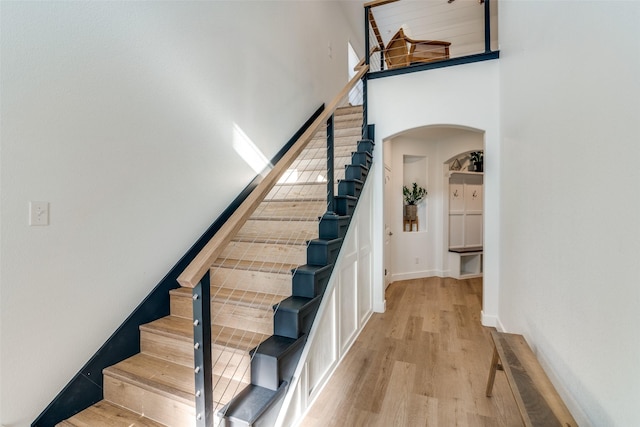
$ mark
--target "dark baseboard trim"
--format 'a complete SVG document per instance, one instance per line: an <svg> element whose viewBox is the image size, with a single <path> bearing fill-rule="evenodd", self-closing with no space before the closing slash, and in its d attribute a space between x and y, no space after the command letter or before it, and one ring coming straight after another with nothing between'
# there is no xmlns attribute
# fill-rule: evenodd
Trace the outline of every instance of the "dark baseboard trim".
<svg viewBox="0 0 640 427"><path fill-rule="evenodd" d="M459 65L491 60L499 58L499 51L492 51L494 52L489 52L461 57L440 61L413 65L406 67L367 73L369 80L411 73L428 70L449 67Z"/></svg>

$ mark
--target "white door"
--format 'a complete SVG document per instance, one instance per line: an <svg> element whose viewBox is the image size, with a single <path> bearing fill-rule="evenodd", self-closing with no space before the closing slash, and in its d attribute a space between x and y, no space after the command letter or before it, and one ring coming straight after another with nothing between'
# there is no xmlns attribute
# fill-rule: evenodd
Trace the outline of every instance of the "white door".
<svg viewBox="0 0 640 427"><path fill-rule="evenodd" d="M384 229L384 258L385 290L392 281L391 279L392 275L392 254L393 249L392 238L393 234L391 224L392 219L390 206L392 204L390 200L391 193L391 169L385 165L385 172L384 195L383 199L384 201L384 222L385 226Z"/></svg>

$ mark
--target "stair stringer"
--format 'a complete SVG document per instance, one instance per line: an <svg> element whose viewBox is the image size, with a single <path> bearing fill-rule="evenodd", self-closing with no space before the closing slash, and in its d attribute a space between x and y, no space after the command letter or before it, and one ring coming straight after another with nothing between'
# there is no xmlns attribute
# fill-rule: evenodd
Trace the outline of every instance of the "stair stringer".
<svg viewBox="0 0 640 427"><path fill-rule="evenodd" d="M373 313L373 277L375 273L372 261L372 247L373 191L374 171L372 171L364 186L331 276L308 336L307 341L285 395L275 426L281 427L297 425L301 420L361 332Z"/></svg>

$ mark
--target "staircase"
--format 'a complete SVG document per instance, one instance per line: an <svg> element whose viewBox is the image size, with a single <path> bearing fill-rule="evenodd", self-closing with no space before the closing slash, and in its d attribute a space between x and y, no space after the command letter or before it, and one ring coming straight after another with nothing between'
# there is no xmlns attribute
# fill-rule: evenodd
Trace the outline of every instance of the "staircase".
<svg viewBox="0 0 640 427"><path fill-rule="evenodd" d="M327 166L326 129L319 130L309 143L223 250L210 268L213 386L216 423L224 419L226 426L271 425L298 360L329 277L370 164L373 142L360 140L362 132L362 106L336 108L334 117L335 199L334 212L327 212ZM195 426L195 397L192 289L178 288L170 292L171 315L140 326L140 353L103 370L105 399L64 421L58 426Z"/></svg>

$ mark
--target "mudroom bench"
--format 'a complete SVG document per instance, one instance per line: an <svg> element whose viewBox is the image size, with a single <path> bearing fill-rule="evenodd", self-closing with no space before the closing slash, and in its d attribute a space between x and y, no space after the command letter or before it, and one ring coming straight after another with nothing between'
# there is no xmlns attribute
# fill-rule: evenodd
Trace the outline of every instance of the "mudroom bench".
<svg viewBox="0 0 640 427"><path fill-rule="evenodd" d="M547 427L551 426L566 427L577 427L577 423L572 416L522 335L502 333L492 328L491 335L494 345L494 349L486 391L487 397L491 396L497 369L504 371L525 426L530 427Z"/></svg>

